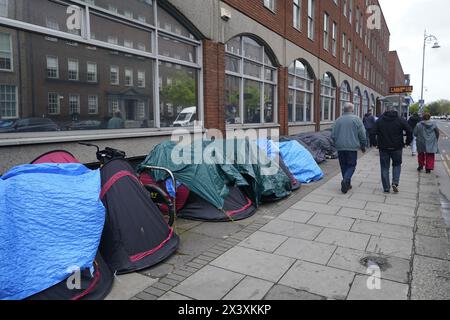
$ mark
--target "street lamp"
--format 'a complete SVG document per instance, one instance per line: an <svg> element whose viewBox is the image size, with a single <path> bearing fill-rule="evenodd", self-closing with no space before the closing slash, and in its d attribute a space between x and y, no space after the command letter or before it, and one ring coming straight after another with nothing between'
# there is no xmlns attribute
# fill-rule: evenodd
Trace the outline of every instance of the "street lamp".
<svg viewBox="0 0 450 320"><path fill-rule="evenodd" d="M423 55L423 59L422 78L421 94L420 109L420 113L423 113L423 109L425 104L424 101L424 87L425 67L425 63L426 45L434 42L434 45L431 47L434 49L438 49L442 46L439 45L438 38L431 34L427 35L426 29L424 35Z"/></svg>

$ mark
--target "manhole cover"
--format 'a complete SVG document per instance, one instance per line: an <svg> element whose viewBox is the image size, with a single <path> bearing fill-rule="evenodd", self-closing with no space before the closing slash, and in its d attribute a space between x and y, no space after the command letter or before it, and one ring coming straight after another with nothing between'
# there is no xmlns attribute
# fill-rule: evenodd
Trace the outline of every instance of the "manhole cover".
<svg viewBox="0 0 450 320"><path fill-rule="evenodd" d="M360 261L361 264L366 267L377 266L379 267L381 271L385 271L390 268L391 268L391 266L388 261L387 258L381 257L370 256L368 257L362 258Z"/></svg>

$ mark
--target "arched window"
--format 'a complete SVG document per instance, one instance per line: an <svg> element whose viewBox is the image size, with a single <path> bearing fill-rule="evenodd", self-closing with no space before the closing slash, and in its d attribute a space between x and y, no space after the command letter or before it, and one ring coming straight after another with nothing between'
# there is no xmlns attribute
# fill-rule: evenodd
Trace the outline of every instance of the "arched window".
<svg viewBox="0 0 450 320"><path fill-rule="evenodd" d="M371 109L372 107L374 114L376 111L375 112L376 107L376 100L374 95L372 93L371 95Z"/></svg>
<svg viewBox="0 0 450 320"><path fill-rule="evenodd" d="M367 91L365 91L363 97L363 102L362 100L363 108L363 115L367 114L368 113L370 108L369 107L369 96Z"/></svg>
<svg viewBox="0 0 450 320"><path fill-rule="evenodd" d="M333 76L329 73L325 73L322 78L321 83L321 121L333 121L335 118L336 96L336 83Z"/></svg>
<svg viewBox="0 0 450 320"><path fill-rule="evenodd" d="M277 119L277 70L275 62L271 59L271 55L269 49L255 40L247 36L237 36L226 43L226 55L225 59L226 65L225 100L226 124L248 124L275 123Z"/></svg>
<svg viewBox="0 0 450 320"><path fill-rule="evenodd" d="M296 59L290 66L288 70L289 74L289 89L288 102L289 122L294 123L302 122L306 123L314 121L313 113L314 99L314 76L308 64Z"/></svg>
<svg viewBox="0 0 450 320"><path fill-rule="evenodd" d="M355 108L355 112L354 110L355 115L360 116L361 116L361 102L362 97L361 92L359 87L356 87L354 93L354 97L353 101Z"/></svg>
<svg viewBox="0 0 450 320"><path fill-rule="evenodd" d="M346 81L344 81L341 86L340 91L340 98L341 110L341 114L343 114L343 111L345 103L350 102L351 102L351 89L349 83Z"/></svg>

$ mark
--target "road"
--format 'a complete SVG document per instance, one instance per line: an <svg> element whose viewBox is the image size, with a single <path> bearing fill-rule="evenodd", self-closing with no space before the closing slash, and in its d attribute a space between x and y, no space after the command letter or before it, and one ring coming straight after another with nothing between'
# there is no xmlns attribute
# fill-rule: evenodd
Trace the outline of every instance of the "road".
<svg viewBox="0 0 450 320"><path fill-rule="evenodd" d="M443 164L446 170L450 177L450 121L440 121L439 120L438 125L440 129L443 133L441 136L440 143L441 156L443 161Z"/></svg>
<svg viewBox="0 0 450 320"><path fill-rule="evenodd" d="M447 223L449 239L450 241L450 121L437 121L438 125L442 133L439 144L441 153L440 158L442 166L437 165L436 170L437 175L441 193L442 197L442 210L444 219Z"/></svg>

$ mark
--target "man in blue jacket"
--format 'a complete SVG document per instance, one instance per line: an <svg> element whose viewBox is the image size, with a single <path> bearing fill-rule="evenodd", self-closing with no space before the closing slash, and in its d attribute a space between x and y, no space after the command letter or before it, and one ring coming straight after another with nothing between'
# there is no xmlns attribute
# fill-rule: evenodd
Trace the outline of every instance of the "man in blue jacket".
<svg viewBox="0 0 450 320"><path fill-rule="evenodd" d="M350 103L346 103L344 107L344 113L335 123L332 130L332 138L338 151L339 160L343 178L341 185L341 190L345 195L352 188L351 181L356 170L358 155L358 150L362 150L365 154L366 150L367 140L365 127L362 121L358 116L354 115L354 105Z"/></svg>

